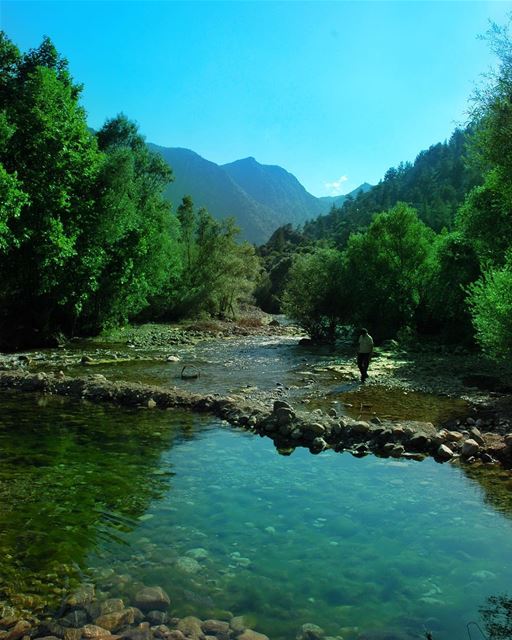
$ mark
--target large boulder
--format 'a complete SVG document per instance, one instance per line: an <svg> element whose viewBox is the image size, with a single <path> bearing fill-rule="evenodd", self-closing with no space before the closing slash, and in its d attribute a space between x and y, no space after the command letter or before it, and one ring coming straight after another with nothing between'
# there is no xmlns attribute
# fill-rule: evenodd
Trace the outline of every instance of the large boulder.
<svg viewBox="0 0 512 640"><path fill-rule="evenodd" d="M170 604L170 599L166 592L160 587L145 587L136 594L134 603L137 608L144 612L155 610L167 610Z"/></svg>

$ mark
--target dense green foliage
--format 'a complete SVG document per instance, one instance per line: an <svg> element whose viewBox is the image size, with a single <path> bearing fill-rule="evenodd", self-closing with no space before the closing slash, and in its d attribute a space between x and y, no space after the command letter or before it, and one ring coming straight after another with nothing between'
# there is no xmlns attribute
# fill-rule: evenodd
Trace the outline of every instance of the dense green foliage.
<svg viewBox="0 0 512 640"><path fill-rule="evenodd" d="M277 306L279 299L284 300L288 311L313 335L327 338L334 334L333 324L366 324L377 338L391 337L401 330L437 336L453 342L469 344L474 340L493 357L512 355L512 44L508 28L492 26L487 39L502 63L484 88L475 95L472 120L466 131L456 130L448 143L438 144L419 154L414 164L403 164L388 171L381 183L304 226L303 230L280 228L260 251L267 271L267 287L260 296L261 303ZM288 274L281 269L279 279L271 277L277 265L292 265ZM318 325L326 307L330 310L330 322ZM324 266L319 265L320 255L329 255ZM328 253L323 254L319 246L333 247ZM326 267L336 264L335 275ZM308 268L317 270L317 274L306 273ZM309 284L301 289L300 279ZM317 281L314 292L310 283Z"/></svg>
<svg viewBox="0 0 512 640"><path fill-rule="evenodd" d="M71 79L66 61L61 58L48 38L38 48L23 55L2 32L0 36L0 268L3 276L0 285L0 333L4 346L44 342L53 334L93 333L134 317L151 306L160 314L180 314L180 308L192 313L233 311L238 299L246 295L258 269L252 248L235 243L236 230L230 222L220 226L203 211L197 224L197 239L187 219L174 215L163 193L173 174L164 159L149 150L136 126L122 115L108 121L96 135L89 130L79 99L82 88ZM185 298L194 298L193 304L183 304Z"/></svg>

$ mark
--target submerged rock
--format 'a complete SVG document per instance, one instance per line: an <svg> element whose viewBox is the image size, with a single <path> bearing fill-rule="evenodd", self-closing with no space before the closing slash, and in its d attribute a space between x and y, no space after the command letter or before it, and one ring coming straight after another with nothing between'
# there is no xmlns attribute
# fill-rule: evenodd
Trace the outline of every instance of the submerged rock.
<svg viewBox="0 0 512 640"><path fill-rule="evenodd" d="M295 640L321 640L325 636L325 632L322 628L315 624L307 623L302 625L301 629L297 635Z"/></svg>
<svg viewBox="0 0 512 640"><path fill-rule="evenodd" d="M198 573L201 569L201 566L197 560L192 557L182 557L177 560L176 564L176 568L185 573L190 574Z"/></svg>
<svg viewBox="0 0 512 640"><path fill-rule="evenodd" d="M166 592L160 587L145 587L138 592L135 597L135 606L144 612L155 610L167 610L170 604L170 599Z"/></svg>
<svg viewBox="0 0 512 640"><path fill-rule="evenodd" d="M237 640L269 640L268 636L250 629L245 629L242 634L238 636Z"/></svg>
<svg viewBox="0 0 512 640"><path fill-rule="evenodd" d="M194 640L199 640L203 635L202 626L202 622L199 618L192 616L188 616L183 618L178 622L177 629L182 632L185 636Z"/></svg>

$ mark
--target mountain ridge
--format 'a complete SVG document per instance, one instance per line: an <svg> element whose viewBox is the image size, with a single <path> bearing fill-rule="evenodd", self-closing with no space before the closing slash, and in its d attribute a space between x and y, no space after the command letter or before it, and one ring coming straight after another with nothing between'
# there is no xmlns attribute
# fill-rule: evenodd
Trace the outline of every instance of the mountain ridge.
<svg viewBox="0 0 512 640"><path fill-rule="evenodd" d="M309 193L294 175L278 165L263 165L252 156L221 165L204 158L191 149L180 147L166 147L148 142L148 147L153 151L160 154L173 170L174 180L166 187L165 196L177 207L185 195L190 195L197 207L205 207L217 219L234 217L244 239L257 244L265 243L276 229L287 223L297 226L328 212L336 198L318 198ZM365 183L351 193L367 187Z"/></svg>

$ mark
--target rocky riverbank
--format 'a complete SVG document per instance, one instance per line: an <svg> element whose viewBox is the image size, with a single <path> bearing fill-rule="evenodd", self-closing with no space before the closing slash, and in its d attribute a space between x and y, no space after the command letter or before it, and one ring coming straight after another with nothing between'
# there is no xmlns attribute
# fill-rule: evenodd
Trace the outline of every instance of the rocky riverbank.
<svg viewBox="0 0 512 640"><path fill-rule="evenodd" d="M86 583L64 600L60 610L56 615L41 621L36 619L27 620L7 615L0 619L0 639L5 640L26 640L40 638L47 640L232 640L269 640L268 636L251 629L243 616L232 616L227 620L208 619L202 620L193 616L178 618L171 615L171 602L167 593L160 587L144 587L134 595L133 602L126 604L122 598L109 598L101 601L96 598L94 585Z"/></svg>
<svg viewBox="0 0 512 640"><path fill-rule="evenodd" d="M21 371L0 372L0 389L52 394L96 402L106 402L124 406L149 410L178 408L210 413L234 425L271 438L281 453L290 455L297 446L306 447L313 453L319 453L329 448L339 452L347 451L357 456L372 454L380 456L420 460L429 455L442 462L460 459L468 463L480 462L486 464L500 463L507 467L512 466L512 433L508 432L508 424L488 418L470 417L449 429L427 422L402 421L398 422L375 419L366 421L340 417L332 408L326 416L321 410L310 412L299 411L284 400L276 400L271 407L260 401L249 401L244 397L194 394L182 389L161 387L125 382L111 382L100 374L83 377L69 377L61 373L42 373L32 374Z"/></svg>

